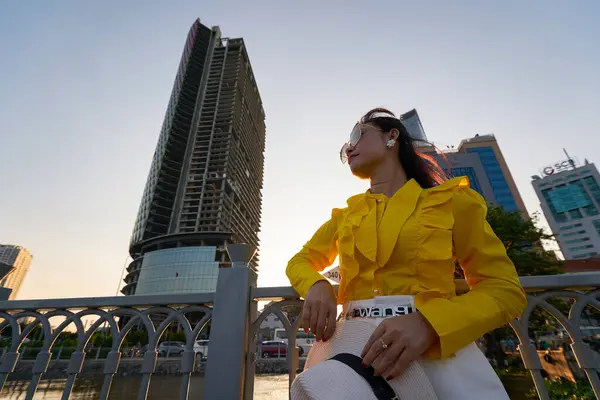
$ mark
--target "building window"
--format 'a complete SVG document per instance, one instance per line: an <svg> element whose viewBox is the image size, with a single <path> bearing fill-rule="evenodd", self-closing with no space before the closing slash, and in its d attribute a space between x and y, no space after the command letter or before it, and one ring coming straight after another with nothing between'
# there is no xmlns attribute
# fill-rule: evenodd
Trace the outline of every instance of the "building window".
<svg viewBox="0 0 600 400"><path fill-rule="evenodd" d="M599 235L600 235L600 219L596 220L595 220L591 223L593 223L594 227Z"/></svg>
<svg viewBox="0 0 600 400"><path fill-rule="evenodd" d="M583 218L583 216L579 209L575 209L568 212L569 215L572 220L581 219Z"/></svg>
<svg viewBox="0 0 600 400"><path fill-rule="evenodd" d="M548 206L553 217L558 223L567 222L567 218L565 212L558 212L553 201L552 200L550 194L552 191L552 189L546 189L542 191L542 195ZM570 228L574 225L569 225L571 226L561 228L565 230Z"/></svg>
<svg viewBox="0 0 600 400"><path fill-rule="evenodd" d="M598 204L600 205L600 187L597 182L595 178L593 176L589 176L583 178L585 185L588 189Z"/></svg>
<svg viewBox="0 0 600 400"><path fill-rule="evenodd" d="M590 244L591 245L585 245L569 248L569 251L573 252L576 251L588 249L593 248L594 246Z"/></svg>
<svg viewBox="0 0 600 400"><path fill-rule="evenodd" d="M586 233L586 231L584 230L579 230L581 231L567 232L569 233L560 234L561 237L569 237L577 235Z"/></svg>
<svg viewBox="0 0 600 400"><path fill-rule="evenodd" d="M517 211L517 207L512 193L505 178L499 163L492 147L487 146L483 147L471 148L467 149L467 153L473 153L478 154L493 191L496 198L497 203L503 207L507 212Z"/></svg>
<svg viewBox="0 0 600 400"><path fill-rule="evenodd" d="M594 216L598 215L598 209L593 204L583 208L586 216Z"/></svg>
<svg viewBox="0 0 600 400"><path fill-rule="evenodd" d="M555 215L555 218L556 222L561 223L567 222L568 220L566 213L562 212L564 213L559 213Z"/></svg>
<svg viewBox="0 0 600 400"><path fill-rule="evenodd" d="M584 259L596 256L599 254L596 252L589 252L591 253L586 253L577 255L572 258L574 259Z"/></svg>
<svg viewBox="0 0 600 400"><path fill-rule="evenodd" d="M547 189L542 192L546 193L545 197L549 203L551 203L556 212L559 213L589 206L594 204L592 202L580 181L575 181L568 185L564 184L559 185L552 189Z"/></svg>
<svg viewBox="0 0 600 400"><path fill-rule="evenodd" d="M480 186L479 180L478 180L474 169L469 167L460 167L456 168L451 168L449 173L446 169L445 172L451 177L458 177L465 176L469 178L471 188L476 191L483 196L483 193Z"/></svg>
<svg viewBox="0 0 600 400"><path fill-rule="evenodd" d="M572 244L584 242L589 241L590 239L589 237L585 237L583 238L579 238L566 241L565 240L565 244Z"/></svg>
<svg viewBox="0 0 600 400"><path fill-rule="evenodd" d="M575 228L580 227L583 225L580 223L576 223L578 224L567 225L559 228L560 232L561 231L569 230ZM582 232L584 232L583 230Z"/></svg>

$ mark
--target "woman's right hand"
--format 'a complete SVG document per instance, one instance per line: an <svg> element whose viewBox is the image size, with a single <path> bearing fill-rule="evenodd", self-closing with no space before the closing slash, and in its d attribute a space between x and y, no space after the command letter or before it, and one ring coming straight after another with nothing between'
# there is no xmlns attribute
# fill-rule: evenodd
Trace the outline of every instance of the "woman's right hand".
<svg viewBox="0 0 600 400"><path fill-rule="evenodd" d="M328 281L322 280L315 283L309 290L305 298L302 314L303 325L305 332L311 331L316 337L316 341L327 341L332 337L335 331L337 315L337 309L336 298L331 284Z"/></svg>

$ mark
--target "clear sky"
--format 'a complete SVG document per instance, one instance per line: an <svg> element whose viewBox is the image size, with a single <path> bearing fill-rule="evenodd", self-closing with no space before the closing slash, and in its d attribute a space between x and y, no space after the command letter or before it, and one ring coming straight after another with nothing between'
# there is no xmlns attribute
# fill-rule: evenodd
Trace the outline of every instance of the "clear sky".
<svg viewBox="0 0 600 400"><path fill-rule="evenodd" d="M115 295L135 218L187 32L197 16L205 25L219 25L225 37L244 37L267 115L267 144L261 242L260 286L285 285L285 263L329 216L332 207L344 206L346 197L366 189L367 183L355 180L338 159L339 148L356 120L371 107L386 106L398 113L417 107L429 138L442 148L476 133L495 133L530 213L540 209L529 179L543 166L563 158L563 146L574 156L599 163L600 133L597 128L600 105L600 4L596 1L514 1L492 2L460 1L299 1L120 1L86 2L65 0L58 2L0 2L0 242L25 246L35 255L20 298Z"/></svg>

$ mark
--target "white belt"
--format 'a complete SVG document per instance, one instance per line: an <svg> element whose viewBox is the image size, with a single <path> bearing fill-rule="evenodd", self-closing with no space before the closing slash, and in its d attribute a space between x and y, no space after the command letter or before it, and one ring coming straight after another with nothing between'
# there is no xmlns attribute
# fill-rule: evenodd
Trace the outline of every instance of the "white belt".
<svg viewBox="0 0 600 400"><path fill-rule="evenodd" d="M409 314L415 312L416 308L414 304L414 296L379 296L372 299L356 301L351 301L343 305L343 319L362 318L387 318Z"/></svg>

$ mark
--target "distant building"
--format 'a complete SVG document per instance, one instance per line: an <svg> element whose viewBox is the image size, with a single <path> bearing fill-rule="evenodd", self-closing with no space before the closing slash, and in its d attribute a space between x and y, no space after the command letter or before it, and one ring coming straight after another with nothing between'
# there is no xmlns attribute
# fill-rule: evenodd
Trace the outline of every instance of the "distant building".
<svg viewBox="0 0 600 400"><path fill-rule="evenodd" d="M8 271L7 274L0 282L0 286L12 289L9 300L13 300L17 298L19 291L29 269L32 261L32 256L29 251L22 247L13 245L0 245L0 263L3 271Z"/></svg>
<svg viewBox="0 0 600 400"><path fill-rule="evenodd" d="M533 176L532 185L540 201L542 210L559 245L565 260L580 260L600 256L600 176L595 165L587 162L582 166L576 166L573 160L542 169L542 174Z"/></svg>
<svg viewBox="0 0 600 400"><path fill-rule="evenodd" d="M415 108L405 113L400 116L400 119L407 130L409 134L412 138L422 142L427 142L427 137L422 124L419 116ZM417 142L417 145L421 145L426 144Z"/></svg>
<svg viewBox="0 0 600 400"><path fill-rule="evenodd" d="M268 340L274 340L274 333L276 329L285 328L279 317L274 314L268 314L265 318L261 323L259 330L259 335L261 339ZM300 309L296 309L294 315L290 315L286 309L281 309L282 313L288 318L297 318L296 312L300 312ZM263 309L258 312L259 317L264 310L274 303L270 302L271 303L266 304Z"/></svg>
<svg viewBox="0 0 600 400"><path fill-rule="evenodd" d="M593 258L573 260L564 260L563 270L568 273L591 272L600 272L600 257L593 257Z"/></svg>
<svg viewBox="0 0 600 400"><path fill-rule="evenodd" d="M282 328L285 326L283 324L275 314L270 314L262 321L261 325L261 329L264 328L270 329L272 330Z"/></svg>
<svg viewBox="0 0 600 400"><path fill-rule="evenodd" d="M477 154L451 152L447 152L442 155L437 154L434 158L438 163L446 172L449 176L454 177L465 176L469 178L471 188L478 192L489 203L496 205L501 205L497 200L480 158Z"/></svg>
<svg viewBox="0 0 600 400"><path fill-rule="evenodd" d="M495 136L491 135L476 135L471 138L463 140L456 149L452 147L440 154L436 148L432 146L419 147L419 151L433 157L438 164L452 177L465 176L469 178L472 188L482 195L487 202L496 206L502 206L506 212L520 211L523 215L527 215L527 210L507 164L501 151Z"/></svg>
<svg viewBox="0 0 600 400"><path fill-rule="evenodd" d="M187 37L148 176L131 238L129 251L133 260L128 267L122 292L127 295L187 292L211 292L215 290L218 268L231 266L225 246L231 243L246 243L258 248L258 233L260 228L266 128L264 110L245 44L242 38L230 39L223 38L218 27L209 28L196 19ZM259 257L253 257L252 267L257 268Z"/></svg>
<svg viewBox="0 0 600 400"><path fill-rule="evenodd" d="M526 215L527 211L524 203L497 141L493 134L487 135L476 135L472 138L461 141L458 148L458 153L474 154L478 155L495 197L495 203L503 207L507 212L518 211Z"/></svg>

